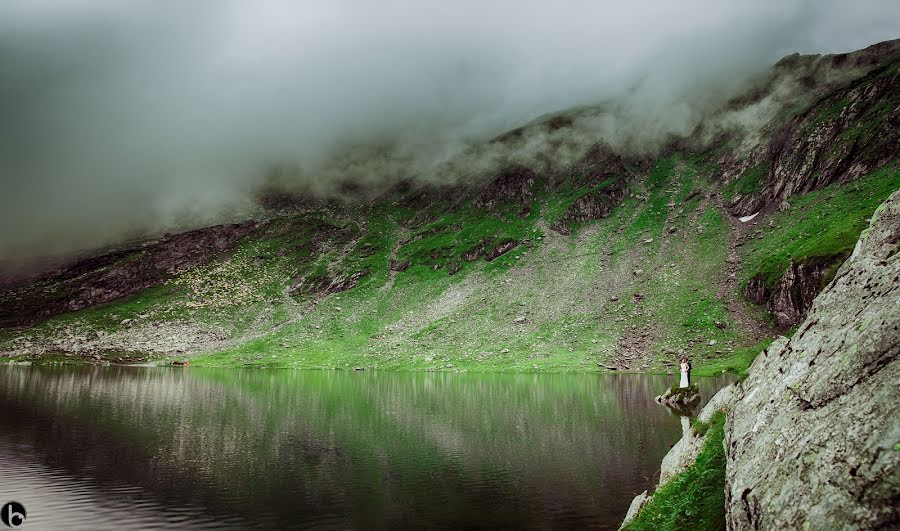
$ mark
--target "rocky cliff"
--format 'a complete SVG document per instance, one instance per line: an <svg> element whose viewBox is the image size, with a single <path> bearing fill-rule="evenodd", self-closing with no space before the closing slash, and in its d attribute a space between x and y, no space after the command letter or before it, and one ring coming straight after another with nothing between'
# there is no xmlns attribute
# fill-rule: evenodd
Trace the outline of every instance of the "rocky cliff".
<svg viewBox="0 0 900 531"><path fill-rule="evenodd" d="M848 259L825 290L815 300L808 316L792 338L780 337L753 362L747 379L717 392L698 417L707 422L717 410L726 411L723 470L707 470L707 474L724 473L724 520L729 529L893 529L900 525L900 409L897 399L900 394L900 192L896 192L879 208ZM658 490L666 500L643 493L635 498L622 527L638 529L652 528L663 515L669 521L691 522L691 508L680 514L660 514L662 505L670 512L677 509L669 483L699 464L698 456L704 444L704 437L686 427L684 436L663 460ZM655 501L658 505L641 514L642 508Z"/></svg>
<svg viewBox="0 0 900 531"><path fill-rule="evenodd" d="M731 529L890 529L900 524L900 343L900 193L896 193L875 214L871 228L864 233L851 256L828 286L816 299L809 314L792 338L775 341L753 364L748 378L738 386L726 426L727 475L727 520Z"/></svg>

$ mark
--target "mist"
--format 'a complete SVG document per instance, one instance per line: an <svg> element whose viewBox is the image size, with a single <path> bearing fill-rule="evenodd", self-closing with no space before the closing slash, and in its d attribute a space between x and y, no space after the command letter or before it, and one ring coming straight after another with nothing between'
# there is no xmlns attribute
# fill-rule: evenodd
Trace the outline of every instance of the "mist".
<svg viewBox="0 0 900 531"><path fill-rule="evenodd" d="M279 184L308 193L327 195L340 183L387 184L400 178L424 181L460 179L488 168L501 155L490 154L467 167L457 162L471 147L546 114L581 105L624 104L629 126L599 117L579 123L580 141L652 145L671 134L688 134L708 112L739 92L748 80L788 53L843 53L898 36L900 8L895 1L763 1L739 3L708 1L599 2L595 1L541 2L533 0L478 2L311 0L307 1L5 0L0 5L0 223L0 263L101 246L135 236L238 218L252 212L254 193L270 179L272 167L288 168ZM529 138L523 150L543 139Z"/></svg>

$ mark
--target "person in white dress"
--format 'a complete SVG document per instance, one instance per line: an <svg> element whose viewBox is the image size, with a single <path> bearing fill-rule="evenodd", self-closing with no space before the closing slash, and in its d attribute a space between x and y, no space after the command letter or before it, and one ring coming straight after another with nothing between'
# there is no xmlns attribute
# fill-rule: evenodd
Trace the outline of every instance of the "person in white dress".
<svg viewBox="0 0 900 531"><path fill-rule="evenodd" d="M680 369L681 377L679 387L685 388L690 386L690 377L691 365L689 361L685 356L681 360Z"/></svg>

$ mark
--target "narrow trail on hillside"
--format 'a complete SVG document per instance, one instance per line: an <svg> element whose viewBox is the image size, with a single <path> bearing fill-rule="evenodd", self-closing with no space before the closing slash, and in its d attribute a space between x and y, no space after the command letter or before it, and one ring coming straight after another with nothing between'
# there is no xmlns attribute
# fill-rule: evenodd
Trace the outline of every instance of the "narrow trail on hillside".
<svg viewBox="0 0 900 531"><path fill-rule="evenodd" d="M748 310L747 303L739 293L738 287L738 274L741 270L741 258L738 248L751 228L758 226L759 217L746 223L731 215L723 205L718 191L714 196L716 206L727 220L730 228L730 235L729 254L726 260L726 270L716 296L721 301L733 320L740 324L741 328L749 332L754 340L758 341L766 337L771 337L775 332L771 327L751 316Z"/></svg>

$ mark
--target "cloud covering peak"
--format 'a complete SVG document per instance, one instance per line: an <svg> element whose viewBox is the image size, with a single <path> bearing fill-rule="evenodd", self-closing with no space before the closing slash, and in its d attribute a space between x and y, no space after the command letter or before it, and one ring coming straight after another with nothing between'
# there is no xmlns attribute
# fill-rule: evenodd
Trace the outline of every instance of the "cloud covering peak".
<svg viewBox="0 0 900 531"><path fill-rule="evenodd" d="M790 52L845 52L897 36L900 12L895 1L764 1L736 3L705 0L680 2L512 1L477 2L306 0L195 0L4 0L0 8L0 185L0 256L8 260L99 245L125 236L185 224L207 223L244 208L272 165L295 166L300 186L323 191L338 177L376 181L401 176L428 180L432 169L470 143L482 141L544 114L574 106L627 98L638 119L662 133L685 133L694 127L706 108L733 96L747 79ZM335 169L334 162L341 154L386 146L404 162L384 175L365 167Z"/></svg>

